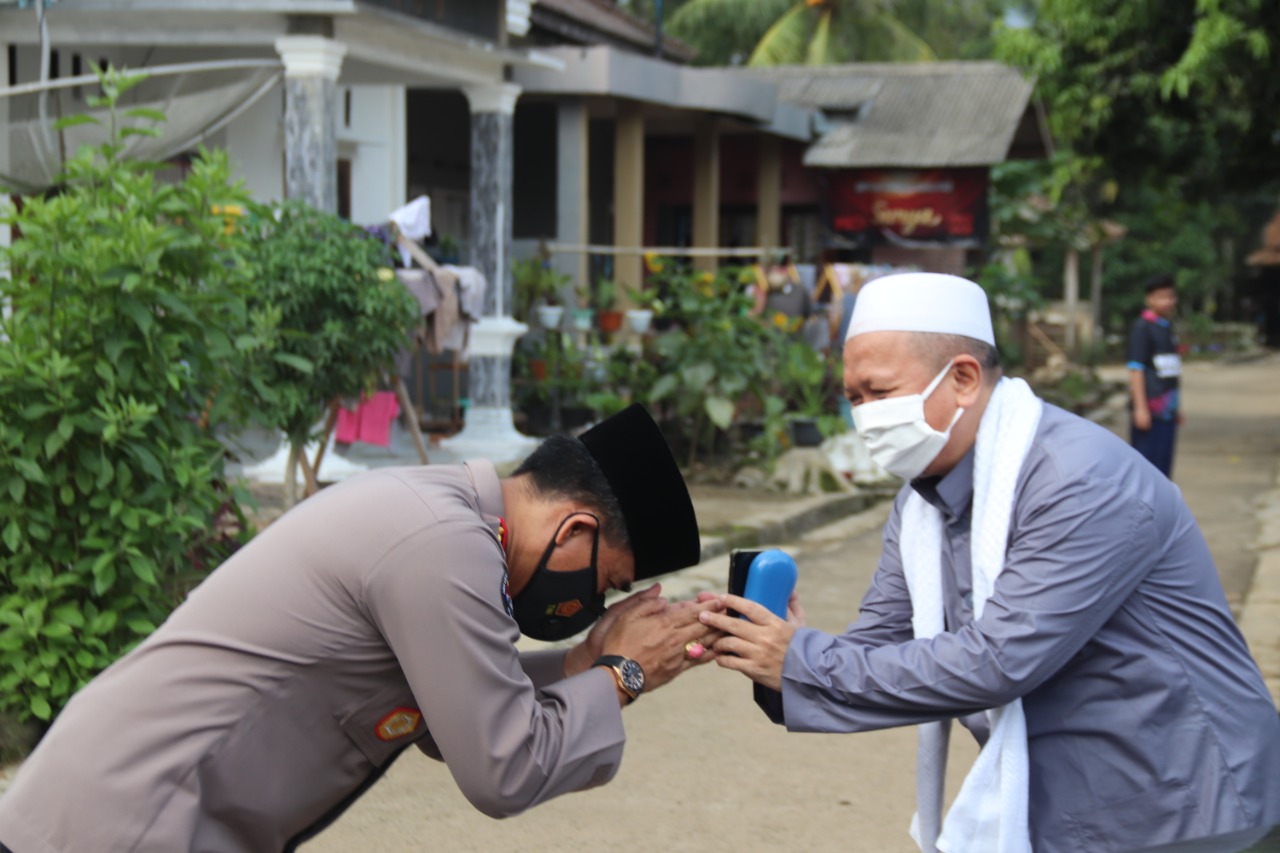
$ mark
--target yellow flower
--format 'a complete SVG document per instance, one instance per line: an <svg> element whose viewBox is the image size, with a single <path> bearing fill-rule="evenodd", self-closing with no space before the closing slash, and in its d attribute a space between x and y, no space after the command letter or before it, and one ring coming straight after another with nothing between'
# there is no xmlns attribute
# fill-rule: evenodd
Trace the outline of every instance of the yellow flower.
<svg viewBox="0 0 1280 853"><path fill-rule="evenodd" d="M773 315L772 322L777 328L785 330L789 324L787 316L784 313L778 312Z"/></svg>
<svg viewBox="0 0 1280 853"><path fill-rule="evenodd" d="M663 269L663 265L659 257L654 253L643 253L643 259L646 270L651 273L660 273Z"/></svg>
<svg viewBox="0 0 1280 853"><path fill-rule="evenodd" d="M711 284L714 280L714 274L708 271L703 271L698 278L699 283L706 284Z"/></svg>
<svg viewBox="0 0 1280 853"><path fill-rule="evenodd" d="M227 205L215 204L211 206L211 213L216 216L222 216L224 223L223 233L228 236L234 233L235 229L235 220L244 214L243 208L239 205Z"/></svg>
<svg viewBox="0 0 1280 853"><path fill-rule="evenodd" d="M388 282L395 278L392 268L382 267L377 270L377 277L379 281Z"/></svg>

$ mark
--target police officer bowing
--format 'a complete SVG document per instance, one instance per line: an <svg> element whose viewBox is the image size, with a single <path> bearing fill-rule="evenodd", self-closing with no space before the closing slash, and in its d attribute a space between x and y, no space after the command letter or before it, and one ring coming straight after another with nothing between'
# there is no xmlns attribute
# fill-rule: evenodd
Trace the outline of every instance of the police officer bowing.
<svg viewBox="0 0 1280 853"><path fill-rule="evenodd" d="M692 666L683 646L709 636L697 613L720 605L667 606L653 587L604 610L604 591L699 562L699 534L688 491L659 429L642 407L634 406L580 436L549 438L506 480L488 463L375 470L325 490L276 521L206 579L153 635L81 690L66 707L0 801L0 844L17 853L99 850L164 851L280 851L316 834L370 786L407 745L445 762L462 792L478 809L494 817L512 815L560 794L606 784L618 769L625 738L619 708ZM520 633L545 640L569 637L596 622L584 640L572 649L519 653L514 645Z"/></svg>

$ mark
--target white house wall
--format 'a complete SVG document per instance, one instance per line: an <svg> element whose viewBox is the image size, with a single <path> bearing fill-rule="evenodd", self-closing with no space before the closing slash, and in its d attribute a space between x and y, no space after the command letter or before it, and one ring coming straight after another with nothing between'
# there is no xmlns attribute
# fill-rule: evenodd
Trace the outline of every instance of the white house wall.
<svg viewBox="0 0 1280 853"><path fill-rule="evenodd" d="M243 180L246 187L257 201L274 202L284 198L284 137L283 124L284 102L281 84L277 84L257 102L223 129L210 143L226 149L236 177Z"/></svg>
<svg viewBox="0 0 1280 853"><path fill-rule="evenodd" d="M363 225L384 222L391 211L406 203L406 161L405 88L401 86L353 86L340 88L338 137L341 157L351 159L351 221ZM350 121L345 114L345 94L350 91Z"/></svg>
<svg viewBox="0 0 1280 853"><path fill-rule="evenodd" d="M406 202L406 162L405 87L394 85L357 85L338 89L339 140L344 158L351 159L351 216L354 223L367 224L384 221L388 213ZM279 83L222 130L205 141L207 145L225 148L229 153L236 178L242 179L255 199L269 203L284 198L284 97ZM60 76L71 76L74 56L79 55L82 73L90 73L90 63L108 62L120 68L264 54L260 51L237 49L184 49L169 47L109 47L68 45L58 48ZM23 45L17 49L16 80L27 84L39 78L39 56L36 47ZM345 91L351 90L350 127L345 124ZM0 113L0 124L7 124L7 113Z"/></svg>

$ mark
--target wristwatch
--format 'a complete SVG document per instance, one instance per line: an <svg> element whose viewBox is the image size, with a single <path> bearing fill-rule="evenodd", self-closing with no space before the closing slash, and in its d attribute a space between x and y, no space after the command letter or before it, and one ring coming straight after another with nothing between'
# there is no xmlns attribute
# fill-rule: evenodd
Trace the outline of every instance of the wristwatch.
<svg viewBox="0 0 1280 853"><path fill-rule="evenodd" d="M605 655L598 658L592 665L609 667L612 671L619 688L628 696L630 701L634 701L644 689L645 677L642 667L634 660L618 655Z"/></svg>

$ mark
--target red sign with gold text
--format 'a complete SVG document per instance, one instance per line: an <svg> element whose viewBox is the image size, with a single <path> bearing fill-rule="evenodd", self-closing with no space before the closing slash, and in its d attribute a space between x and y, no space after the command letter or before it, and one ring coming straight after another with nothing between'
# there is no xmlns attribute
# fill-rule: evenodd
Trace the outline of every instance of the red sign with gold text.
<svg viewBox="0 0 1280 853"><path fill-rule="evenodd" d="M833 230L844 235L858 235L873 242L980 243L986 239L988 171L984 168L927 170L859 170L836 173L829 177L828 202Z"/></svg>

